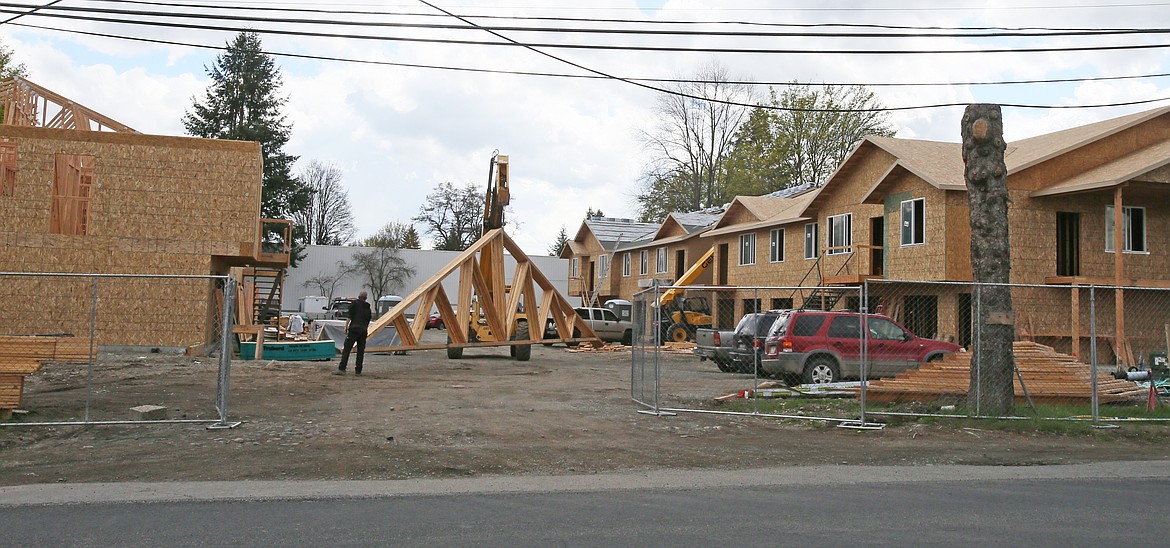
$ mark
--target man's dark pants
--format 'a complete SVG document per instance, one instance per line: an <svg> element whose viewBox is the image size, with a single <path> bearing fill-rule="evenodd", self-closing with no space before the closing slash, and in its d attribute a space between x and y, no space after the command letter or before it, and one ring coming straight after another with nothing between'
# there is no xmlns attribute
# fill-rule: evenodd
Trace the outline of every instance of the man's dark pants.
<svg viewBox="0 0 1170 548"><path fill-rule="evenodd" d="M347 332L343 347L342 357L339 366L339 371L345 371L350 353L356 342L357 350L355 365L355 373L361 374L363 367L363 361L367 335L367 328L354 329L350 328Z"/></svg>

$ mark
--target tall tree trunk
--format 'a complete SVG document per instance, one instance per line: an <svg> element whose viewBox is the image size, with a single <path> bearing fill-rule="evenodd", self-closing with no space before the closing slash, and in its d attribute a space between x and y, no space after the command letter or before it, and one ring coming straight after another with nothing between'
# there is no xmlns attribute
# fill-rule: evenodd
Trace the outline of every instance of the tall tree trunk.
<svg viewBox="0 0 1170 548"><path fill-rule="evenodd" d="M966 108L962 122L963 155L970 210L971 240L970 255L975 282L995 285L978 286L976 290L979 300L977 305L976 328L980 333L974 346L968 400L969 411L981 415L997 416L1014 414L1014 361L1012 346L1015 334L1010 287L1003 285L1010 282L1010 250L1008 226L1009 197L1006 185L1007 169L1004 160L1005 146L1000 106L988 104L973 104Z"/></svg>

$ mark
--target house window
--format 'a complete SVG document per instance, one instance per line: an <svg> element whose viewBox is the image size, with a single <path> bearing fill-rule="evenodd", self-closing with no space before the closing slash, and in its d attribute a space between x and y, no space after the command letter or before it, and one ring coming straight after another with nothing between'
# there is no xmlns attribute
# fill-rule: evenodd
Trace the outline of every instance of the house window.
<svg viewBox="0 0 1170 548"><path fill-rule="evenodd" d="M754 234L745 234L740 236L739 255L739 260L738 264L742 266L747 265L754 265L756 262L756 235Z"/></svg>
<svg viewBox="0 0 1170 548"><path fill-rule="evenodd" d="M571 277L579 277L579 258L574 256L571 260L571 271L570 273Z"/></svg>
<svg viewBox="0 0 1170 548"><path fill-rule="evenodd" d="M805 225L804 232L804 259L817 259L819 254L818 243L818 231L816 223L809 223Z"/></svg>
<svg viewBox="0 0 1170 548"><path fill-rule="evenodd" d="M656 268L655 272L658 274L666 273L668 268L667 259L667 250L664 246L656 249Z"/></svg>
<svg viewBox="0 0 1170 548"><path fill-rule="evenodd" d="M640 250L640 274L644 275L648 274L648 250Z"/></svg>
<svg viewBox="0 0 1170 548"><path fill-rule="evenodd" d="M832 255L851 253L851 214L844 214L827 217L827 254Z"/></svg>
<svg viewBox="0 0 1170 548"><path fill-rule="evenodd" d="M770 262L780 262L784 261L784 237L785 233L784 229L774 229L770 231Z"/></svg>
<svg viewBox="0 0 1170 548"><path fill-rule="evenodd" d="M1123 207L1123 235L1123 252L1144 253L1148 251L1146 239L1145 207ZM1105 251L1110 252L1114 251L1114 206L1106 206L1106 232Z"/></svg>
<svg viewBox="0 0 1170 548"><path fill-rule="evenodd" d="M15 195L16 163L16 143L11 141L2 141L0 144L0 197Z"/></svg>
<svg viewBox="0 0 1170 548"><path fill-rule="evenodd" d="M607 277L609 268L609 262L610 256L607 254L602 254L598 257L599 263L598 279L604 279Z"/></svg>
<svg viewBox="0 0 1170 548"><path fill-rule="evenodd" d="M622 266L623 277L629 277L631 273L631 265L632 261L631 254L627 252L623 254L623 268Z"/></svg>
<svg viewBox="0 0 1170 548"><path fill-rule="evenodd" d="M50 221L50 233L69 235L88 235L90 204L92 194L94 171L94 157L68 154L57 154L52 192L52 203Z"/></svg>
<svg viewBox="0 0 1170 548"><path fill-rule="evenodd" d="M925 198L919 198L901 202L901 246L919 245L925 243L925 222L924 218Z"/></svg>

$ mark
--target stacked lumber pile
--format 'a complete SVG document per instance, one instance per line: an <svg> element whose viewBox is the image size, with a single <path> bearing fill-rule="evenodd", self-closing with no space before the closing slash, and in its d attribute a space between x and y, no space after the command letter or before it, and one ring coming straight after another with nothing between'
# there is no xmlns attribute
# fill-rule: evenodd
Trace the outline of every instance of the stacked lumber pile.
<svg viewBox="0 0 1170 548"><path fill-rule="evenodd" d="M87 362L89 358L90 344L88 338L47 336L0 336L0 420L11 415L11 410L20 407L22 397L24 378L35 373L47 362L57 361L66 362Z"/></svg>
<svg viewBox="0 0 1170 548"><path fill-rule="evenodd" d="M1090 400L1092 387L1090 366L1080 362L1072 356L1055 352L1053 348L1030 341L1013 342L1014 360L1027 389L1027 397L1018 376L1012 375L1016 401L1023 404L1029 395L1034 403L1056 404ZM909 370L890 379L871 381L867 388L867 400L882 402L922 401L927 402L946 396L966 397L969 388L971 352L963 352L949 355L939 361L925 363L919 369ZM1127 401L1143 397L1149 392L1132 381L1119 380L1107 375L1098 375L1098 401L1103 403Z"/></svg>

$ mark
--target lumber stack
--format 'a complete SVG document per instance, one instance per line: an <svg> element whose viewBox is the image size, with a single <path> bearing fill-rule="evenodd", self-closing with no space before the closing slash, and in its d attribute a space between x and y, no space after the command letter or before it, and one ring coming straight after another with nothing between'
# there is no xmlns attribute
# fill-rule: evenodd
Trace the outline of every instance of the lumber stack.
<svg viewBox="0 0 1170 548"><path fill-rule="evenodd" d="M1055 352L1053 348L1030 341L1018 341L1013 343L1015 363L1021 375L1012 375L1016 401L1023 404L1029 395L1034 403L1053 404L1090 401L1092 395L1091 367L1072 356ZM966 397L969 388L971 353L962 352L949 355L938 361L925 363L917 369L909 370L892 378L872 381L867 385L867 400L881 402L930 401L947 396ZM1148 390L1131 381L1115 379L1107 375L1098 375L1098 401L1104 403L1126 401L1146 396ZM1023 377L1023 387L1018 377Z"/></svg>
<svg viewBox="0 0 1170 548"><path fill-rule="evenodd" d="M89 360L90 342L88 338L47 336L0 336L0 417L5 417L21 406L24 378L35 373L47 362L85 362Z"/></svg>

